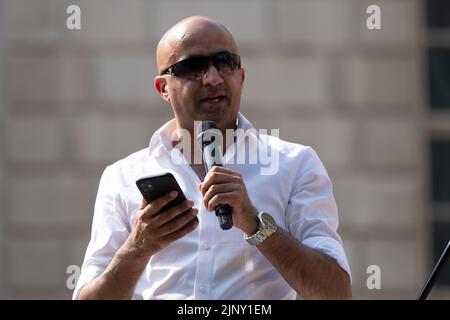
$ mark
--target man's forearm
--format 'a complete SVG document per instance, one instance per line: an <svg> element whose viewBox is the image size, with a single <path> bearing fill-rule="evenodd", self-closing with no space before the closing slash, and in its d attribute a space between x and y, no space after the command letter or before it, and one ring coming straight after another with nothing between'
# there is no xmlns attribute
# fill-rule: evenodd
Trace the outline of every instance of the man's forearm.
<svg viewBox="0 0 450 320"><path fill-rule="evenodd" d="M145 256L139 256L128 249L127 243L126 241L118 251L117 251L107 269L99 276L84 286L81 291L78 298L81 299L101 299L122 300L131 299L138 280L145 269L151 255Z"/></svg>
<svg viewBox="0 0 450 320"><path fill-rule="evenodd" d="M305 299L351 299L351 290L350 279L347 273L330 257L320 252L307 247L303 245L280 228L275 233L258 246L260 251L272 264L280 273L287 282Z"/></svg>

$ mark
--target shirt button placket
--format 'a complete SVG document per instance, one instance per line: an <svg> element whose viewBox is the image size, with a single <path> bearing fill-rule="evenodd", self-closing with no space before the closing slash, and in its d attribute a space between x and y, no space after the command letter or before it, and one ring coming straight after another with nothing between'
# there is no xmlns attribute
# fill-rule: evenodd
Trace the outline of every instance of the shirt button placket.
<svg viewBox="0 0 450 320"><path fill-rule="evenodd" d="M200 233L199 242L198 252L197 267L195 283L195 298L200 299L212 299L211 293L212 288L211 287L213 271L214 261L213 252L210 241L209 241L212 237L211 233L213 229L213 227L209 225L210 219L205 219L201 222L208 224L203 226ZM201 214L211 214L208 212L201 212Z"/></svg>

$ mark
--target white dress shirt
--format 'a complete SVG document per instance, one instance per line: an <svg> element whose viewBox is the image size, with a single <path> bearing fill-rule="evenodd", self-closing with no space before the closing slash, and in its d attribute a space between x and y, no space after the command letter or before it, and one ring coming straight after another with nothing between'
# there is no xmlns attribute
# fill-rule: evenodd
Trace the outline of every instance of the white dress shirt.
<svg viewBox="0 0 450 320"><path fill-rule="evenodd" d="M172 172L187 198L195 202L194 207L199 209L199 225L195 230L152 256L135 289L132 299L296 299L296 293L286 282L281 275L259 251L244 240L242 231L235 227L224 232L220 229L217 218L213 212L209 212L202 203L202 196L197 187L200 180L188 163L175 164L171 157L172 147L168 133L175 125L175 120L171 120L153 134L148 148L139 151L107 167L101 178L96 201L91 236L78 282L72 297L77 298L81 288L87 283L104 272L114 255L129 235L142 197L135 183L139 178L160 172ZM332 190L332 184L322 163L311 147L290 143L268 135L259 135L253 139L279 155L277 173L269 175L260 174L262 165L259 161L255 164L236 164L230 147L224 154L224 166L239 172L243 177L251 202L258 210L267 212L274 217L278 225L304 245L323 252L331 257L350 275L350 269L338 232L338 214ZM248 129L253 127L243 115L238 115L238 128ZM248 140L234 146L238 152L248 144Z"/></svg>

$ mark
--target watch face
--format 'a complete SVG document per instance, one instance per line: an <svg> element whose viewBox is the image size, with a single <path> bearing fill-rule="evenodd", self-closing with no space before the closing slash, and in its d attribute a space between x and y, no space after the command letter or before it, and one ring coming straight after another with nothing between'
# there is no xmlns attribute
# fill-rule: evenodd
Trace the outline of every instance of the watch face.
<svg viewBox="0 0 450 320"><path fill-rule="evenodd" d="M267 213L263 212L262 214L261 212L261 216L262 224L267 228L272 229L276 229L277 225L275 220L274 220L272 216Z"/></svg>

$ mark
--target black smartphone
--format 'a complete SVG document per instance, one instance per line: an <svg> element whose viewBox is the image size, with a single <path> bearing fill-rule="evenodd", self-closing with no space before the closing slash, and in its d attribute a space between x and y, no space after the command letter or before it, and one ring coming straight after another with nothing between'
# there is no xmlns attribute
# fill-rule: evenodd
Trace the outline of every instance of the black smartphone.
<svg viewBox="0 0 450 320"><path fill-rule="evenodd" d="M137 186L147 203L149 203L173 190L177 190L178 194L176 198L162 208L161 211L166 210L181 203L186 200L187 200L184 194L174 176L171 173L167 172L166 173L158 174L145 177L141 178L136 181Z"/></svg>

